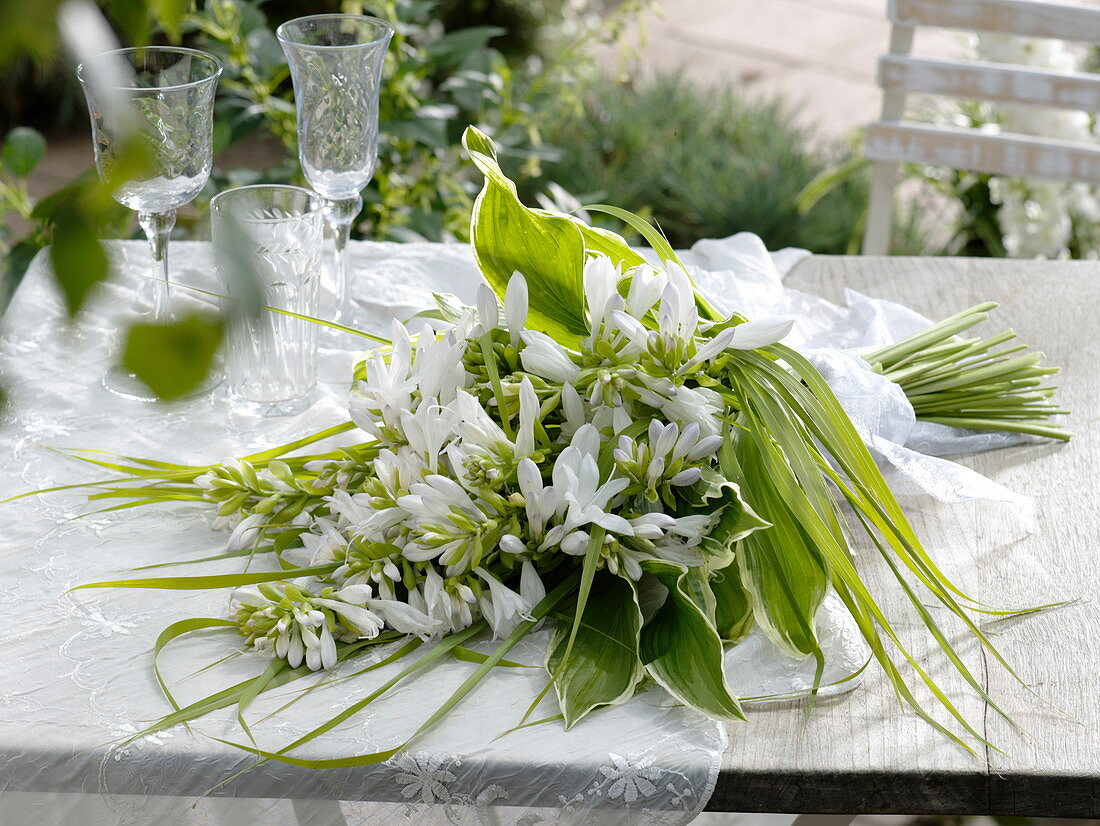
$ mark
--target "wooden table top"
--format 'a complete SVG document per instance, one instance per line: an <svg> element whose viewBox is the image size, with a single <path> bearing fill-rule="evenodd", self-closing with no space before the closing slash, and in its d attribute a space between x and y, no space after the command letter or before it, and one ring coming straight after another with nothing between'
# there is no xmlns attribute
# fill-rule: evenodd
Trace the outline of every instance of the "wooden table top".
<svg viewBox="0 0 1100 826"><path fill-rule="evenodd" d="M1017 492L1035 499L1035 530L1026 532L1027 509L999 504L934 505L927 500L903 501L918 534L948 574L974 597L996 607L1013 608L1074 599L1075 604L1034 615L984 624L991 639L1034 691L1033 696L959 631L960 651L989 693L1020 725L1016 729L967 688L910 612L902 612L904 597L869 547L856 547L859 564L891 616L904 618L898 624L913 650L976 728L1003 753L988 749L976 759L899 705L886 679L872 669L857 691L817 705L808 720L788 705L753 711L747 724L729 726L730 744L709 810L844 813L936 813L1100 817L1100 603L1095 598L1100 585L1100 423L1100 327L1100 263L914 258L814 257L801 262L786 280L789 286L842 302L844 287L901 302L936 320L987 299L1002 305L982 330L1011 328L1064 370L1058 378L1061 404L1073 411L1068 428L1078 434L1070 444L1033 444L960 457L965 464Z"/></svg>

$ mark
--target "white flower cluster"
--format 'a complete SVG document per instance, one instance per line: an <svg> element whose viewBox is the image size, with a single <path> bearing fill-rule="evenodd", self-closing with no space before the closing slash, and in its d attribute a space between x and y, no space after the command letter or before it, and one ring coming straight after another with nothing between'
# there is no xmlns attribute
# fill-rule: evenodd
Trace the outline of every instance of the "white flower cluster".
<svg viewBox="0 0 1100 826"><path fill-rule="evenodd" d="M1094 188L1078 183L1036 179L1013 179L994 177L990 183L992 201L999 205L998 219L1007 253L1014 258L1063 258L1069 256L1076 221L1094 224L1100 219L1100 205ZM1082 72L1086 53L1063 41L985 33L973 37L973 56L978 60L1048 68L1063 72ZM1090 143L1097 139L1094 116L1088 112L1006 103L992 106L991 117L1003 131Z"/></svg>
<svg viewBox="0 0 1100 826"><path fill-rule="evenodd" d="M346 457L307 468L318 479L357 480L351 487L334 486L312 507L290 512L310 564L332 566L332 572L314 580L238 590L238 622L249 643L315 669L334 662L334 641L373 638L385 629L424 636L461 630L484 617L497 637L509 634L546 595L545 578L559 579L588 555L613 574L638 580L645 560L658 559L693 567L707 560L706 539L723 508L716 457L726 431L728 405L707 371L734 350L761 347L782 339L792 325L789 319L701 321L690 279L682 269L641 266L623 273L606 258L596 257L583 270L588 332L569 349L544 332L527 328L528 284L516 273L507 287L503 312L491 290L483 284L476 304L422 326L414 337L395 321L391 347L370 352L350 408L351 420L376 441L357 467ZM233 538L237 546L264 529L266 514L256 512L241 521ZM239 481L209 481L223 497L239 497ZM287 496L299 496L301 484L283 483Z"/></svg>

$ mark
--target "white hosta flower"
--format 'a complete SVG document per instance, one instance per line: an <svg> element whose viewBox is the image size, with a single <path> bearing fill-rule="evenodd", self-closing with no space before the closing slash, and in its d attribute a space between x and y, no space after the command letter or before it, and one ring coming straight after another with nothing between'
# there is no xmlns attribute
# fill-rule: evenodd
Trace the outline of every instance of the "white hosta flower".
<svg viewBox="0 0 1100 826"><path fill-rule="evenodd" d="M523 367L527 371L550 381L566 384L574 382L579 374L580 369L571 359L565 349L550 337L540 331L524 330L521 336L525 344L520 356Z"/></svg>
<svg viewBox="0 0 1100 826"><path fill-rule="evenodd" d="M548 546L546 535L550 522L561 506L561 499L555 487L544 485L537 465L529 458L523 458L517 466L517 478L520 492L524 499L527 532L531 541L538 550L544 550ZM505 550L515 553L524 553L527 549L517 537L511 537Z"/></svg>
<svg viewBox="0 0 1100 826"><path fill-rule="evenodd" d="M658 317L660 337L669 345L674 345L689 341L695 337L699 321L694 290L686 272L674 262L666 262L667 282L662 291Z"/></svg>
<svg viewBox="0 0 1100 826"><path fill-rule="evenodd" d="M240 521L231 534L227 543L227 551L239 551L259 544L262 537L263 528L268 520L268 516L264 514L253 514Z"/></svg>
<svg viewBox="0 0 1100 826"><path fill-rule="evenodd" d="M695 355L681 366L677 372L681 374L688 372L704 362L712 360L727 350L749 350L777 343L789 333L794 323L794 318L777 316L757 319L724 329L710 339L698 349Z"/></svg>
<svg viewBox="0 0 1100 826"><path fill-rule="evenodd" d="M421 586L409 593L409 601L412 606L440 623L443 633L457 631L470 626L474 621L473 607L477 604L476 594L466 585L457 585L449 590L443 578L433 566L426 566Z"/></svg>
<svg viewBox="0 0 1100 826"><path fill-rule="evenodd" d="M578 429L586 423L584 403L579 394L572 384L566 383L561 387L561 407L564 418L561 431L564 439L571 439Z"/></svg>
<svg viewBox="0 0 1100 826"><path fill-rule="evenodd" d="M605 329L613 313L625 309L625 301L618 292L618 285L622 277L622 273L607 256L596 256L586 261L583 272L584 292L587 307L590 335L587 341L589 350L595 349L595 342L609 337Z"/></svg>
<svg viewBox="0 0 1100 826"><path fill-rule="evenodd" d="M371 610L383 618L387 627L404 634L413 634L422 638L426 638L441 632L445 629L445 622L434 618L403 601L394 599L372 599L365 602L365 607Z"/></svg>
<svg viewBox="0 0 1100 826"><path fill-rule="evenodd" d="M327 625L323 624L310 628L300 627L300 632L305 651L305 660L307 667L314 671L331 669L336 665L338 658L335 640Z"/></svg>
<svg viewBox="0 0 1100 826"><path fill-rule="evenodd" d="M533 605L529 603L519 594L509 588L493 575L479 567L474 570L488 586L488 592L483 594L479 601L482 614L492 629L495 640L507 636L523 621L531 619L530 614Z"/></svg>
<svg viewBox="0 0 1100 826"><path fill-rule="evenodd" d="M348 545L348 538L329 520L318 519L314 524L314 531L303 533L300 538L303 545L310 556L311 564L321 564L326 562L341 561L345 558Z"/></svg>
<svg viewBox="0 0 1100 826"><path fill-rule="evenodd" d="M483 486L497 486L511 472L518 450L499 424L483 407L476 397L460 390L453 404L454 422L452 426L457 439L447 448L447 454L461 484L474 493ZM534 438L533 429L529 434L532 452Z"/></svg>
<svg viewBox="0 0 1100 826"><path fill-rule="evenodd" d="M455 396L457 390L466 386L470 377L463 368L462 361L466 348L466 340L451 330L437 338L426 323L418 338L414 364L411 376L422 399L434 399L446 406Z"/></svg>
<svg viewBox="0 0 1100 826"><path fill-rule="evenodd" d="M337 660L335 642L325 616L315 603L317 598L303 589L289 583L265 583L255 587L235 589L230 600L235 607L235 619L241 634L245 636L246 642L261 651L273 651L275 656L286 659L292 667L297 667L304 662L313 670L332 667Z"/></svg>
<svg viewBox="0 0 1100 826"><path fill-rule="evenodd" d="M424 399L414 412L404 411L397 417L401 434L407 442L410 450L419 457L426 469L431 472L439 472L439 457L454 434L454 425L458 418L458 412L450 407L444 407L436 403L434 399ZM455 390L457 395L465 392L461 390Z"/></svg>
<svg viewBox="0 0 1100 826"><path fill-rule="evenodd" d="M692 388L676 385L669 380L641 374L642 386L639 391L640 400L645 404L660 410L664 418L677 423L683 427L695 423L703 436L715 436L723 433L722 415L725 408L721 396L709 388Z"/></svg>
<svg viewBox="0 0 1100 826"><path fill-rule="evenodd" d="M631 282L626 299L626 313L635 319L641 319L651 311L660 299L663 291L668 282L667 274L648 265L640 265L630 271Z"/></svg>
<svg viewBox="0 0 1100 826"><path fill-rule="evenodd" d="M487 332L498 327L500 322L500 308L495 294L488 284L483 282L478 285L476 297L478 317L480 326L480 332Z"/></svg>
<svg viewBox="0 0 1100 826"><path fill-rule="evenodd" d="M316 597L312 600L314 604L328 608L339 617L343 624L362 639L372 639L378 636L384 626L384 621L380 616L364 606L329 598Z"/></svg>
<svg viewBox="0 0 1100 826"><path fill-rule="evenodd" d="M421 480L429 471L422 458L405 445L394 450L386 448L379 451L371 466L375 479L374 490L384 495L386 499L395 502L398 497L408 493L409 485Z"/></svg>
<svg viewBox="0 0 1100 826"><path fill-rule="evenodd" d="M515 272L510 279L506 289L504 307L505 322L510 336L512 347L518 347L520 336L524 328L529 310L528 295L528 286L525 278L521 273Z"/></svg>
<svg viewBox="0 0 1100 826"><path fill-rule="evenodd" d="M530 457L535 452L535 424L540 412L540 406L537 396L529 378L525 377L521 380L519 397L520 401L519 424L515 445L515 457L520 458Z"/></svg>
<svg viewBox="0 0 1100 826"><path fill-rule="evenodd" d="M632 529L626 519L613 512L612 502L630 483L625 477L613 477L602 483L596 459L599 437L594 427L585 424L575 435L571 444L557 458L552 472L553 486L560 496L559 515L565 515L560 529L563 536L576 529L589 524L598 525L606 530L630 534ZM592 439L596 440L595 445L590 444Z"/></svg>
<svg viewBox="0 0 1100 826"><path fill-rule="evenodd" d="M441 564L447 566L448 577L467 572L473 558L485 550L486 535L495 527L495 521L467 491L452 479L433 473L410 488L411 494L398 499L398 504L410 514L412 526L408 542L401 552L410 561L426 561L438 558Z"/></svg>
<svg viewBox="0 0 1100 826"><path fill-rule="evenodd" d="M702 476L701 465L706 464L723 442L720 436L701 436L699 424L692 422L682 429L674 422L667 424L652 419L647 432L648 441L638 441L625 435L620 437L613 454L618 470L640 488L650 502L654 502L671 492L669 488L682 487L695 484Z"/></svg>
<svg viewBox="0 0 1100 826"><path fill-rule="evenodd" d="M380 438L379 420L389 424L389 419L411 408L413 391L417 385L410 375L412 363L412 349L408 333L404 326L395 320L390 326L391 346L388 356L379 349L373 350L365 360L366 379L357 385L360 396L352 399L349 408L350 417L360 428Z"/></svg>
<svg viewBox="0 0 1100 826"><path fill-rule="evenodd" d="M532 610L546 597L546 589L533 564L528 560L524 560L521 567L520 595Z"/></svg>

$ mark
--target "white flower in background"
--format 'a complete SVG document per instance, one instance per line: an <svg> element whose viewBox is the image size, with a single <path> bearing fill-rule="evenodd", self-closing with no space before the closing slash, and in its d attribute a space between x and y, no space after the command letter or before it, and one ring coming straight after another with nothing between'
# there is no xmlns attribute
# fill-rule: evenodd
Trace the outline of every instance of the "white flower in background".
<svg viewBox="0 0 1100 826"><path fill-rule="evenodd" d="M1010 257L1031 258L1068 258L1073 237L1075 216L1085 222L1095 222L1098 211L1092 188L1076 183L1047 180L994 177L990 180L991 198L999 206L998 219L1006 252ZM1061 72L1080 72L1088 55L1085 50L1062 41L981 32L970 40L975 59L1052 69ZM1092 113L1012 103L996 103L989 106L989 117L1003 131L1081 142L1096 141Z"/></svg>

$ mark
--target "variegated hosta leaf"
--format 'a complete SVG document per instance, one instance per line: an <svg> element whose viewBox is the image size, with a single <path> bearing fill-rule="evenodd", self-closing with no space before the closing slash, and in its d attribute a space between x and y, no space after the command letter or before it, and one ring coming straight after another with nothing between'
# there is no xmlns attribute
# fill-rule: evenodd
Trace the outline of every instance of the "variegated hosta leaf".
<svg viewBox="0 0 1100 826"><path fill-rule="evenodd" d="M663 605L641 631L641 656L648 674L675 697L687 705L715 718L725 720L745 720L738 699L731 693L723 672L723 644L707 610L714 607L697 602L699 592L690 569L671 563L653 560L642 563L643 569L657 577L669 592Z"/></svg>
<svg viewBox="0 0 1100 826"><path fill-rule="evenodd" d="M488 283L502 299L512 274L519 271L526 277L529 293L528 327L544 332L564 344L574 344L588 332L584 300L583 275L585 244L577 223L568 217L526 208L518 198L514 184L503 174L496 160L495 147L490 139L474 127L468 127L463 136L463 144L473 162L485 176L485 184L474 205L471 227L471 238L477 263Z"/></svg>
<svg viewBox="0 0 1100 826"><path fill-rule="evenodd" d="M755 512L742 496L740 487L713 471L704 475L704 480L709 477L714 479L710 493L704 494L709 498L721 498L725 502L718 510L719 516L716 523L704 541L704 545L710 558L710 566L712 570L724 568L733 561L736 544L750 534L770 527L770 523ZM708 512L714 510L714 503L705 506L702 510Z"/></svg>
<svg viewBox="0 0 1100 826"><path fill-rule="evenodd" d="M820 553L799 523L799 518L775 488L773 477L776 473L788 476L793 474L781 450L768 439L747 432L738 442L738 457L744 476L745 487L752 491L754 502L771 520L772 528L747 535L738 545L737 558L743 586L750 593L756 620L767 636L778 646L798 657L820 651L813 619L829 585L827 571ZM816 516L809 506L803 513Z"/></svg>
<svg viewBox="0 0 1100 826"><path fill-rule="evenodd" d="M557 623L547 651L546 666L552 676L559 703L567 728L571 727L591 711L602 706L619 704L630 698L644 673L638 653L641 616L634 584L614 575L604 574L598 577L588 600L567 660L563 661L573 623L571 619Z"/></svg>
<svg viewBox="0 0 1100 826"><path fill-rule="evenodd" d="M751 598L742 582L738 564L735 558L728 566L711 574L710 585L715 601L715 627L725 643L736 643L744 639L754 627L755 623Z"/></svg>

